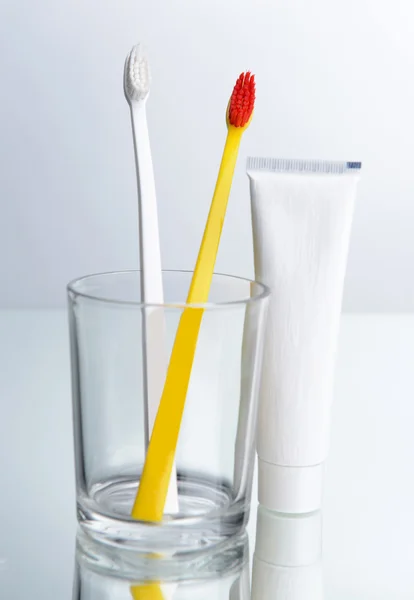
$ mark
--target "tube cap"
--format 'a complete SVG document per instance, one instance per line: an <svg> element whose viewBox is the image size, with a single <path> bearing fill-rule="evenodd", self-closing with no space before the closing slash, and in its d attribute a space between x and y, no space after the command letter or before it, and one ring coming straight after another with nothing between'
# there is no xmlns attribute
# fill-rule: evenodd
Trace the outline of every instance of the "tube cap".
<svg viewBox="0 0 414 600"><path fill-rule="evenodd" d="M324 464L307 467L285 467L269 463L259 458L258 487L259 485L258 498L260 504L273 511L294 514L308 513L320 509L322 505L322 500L324 469Z"/></svg>

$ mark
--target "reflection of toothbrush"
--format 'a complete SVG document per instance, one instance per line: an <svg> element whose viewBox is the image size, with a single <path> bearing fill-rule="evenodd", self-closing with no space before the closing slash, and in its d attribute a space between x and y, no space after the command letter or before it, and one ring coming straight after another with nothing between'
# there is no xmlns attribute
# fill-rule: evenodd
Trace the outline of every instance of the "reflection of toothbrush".
<svg viewBox="0 0 414 600"><path fill-rule="evenodd" d="M161 585L157 583L149 583L145 584L132 585L130 588L131 594L134 600L165 600Z"/></svg>
<svg viewBox="0 0 414 600"><path fill-rule="evenodd" d="M126 60L124 74L124 88L126 99L130 105L136 164L139 207L141 286L142 299L148 304L163 304L163 290L157 209L154 177L146 114L146 102L149 94L150 76L148 61L141 45L137 45L131 51ZM143 316L143 347L145 426L146 445L148 445L164 384L167 366L165 319L161 308L152 308L146 310ZM165 508L165 513L177 513L178 509L176 470L173 466Z"/></svg>
<svg viewBox="0 0 414 600"><path fill-rule="evenodd" d="M186 308L182 316L177 331L168 369L166 380L149 446L140 484L132 513L133 518L151 521L158 521L162 519L170 474L172 469L181 423L203 312L202 308ZM217 253L240 143L242 135L249 124L253 113L255 94L254 76L242 73L237 81L228 106L227 115L228 134L214 194L187 300L191 304L207 303Z"/></svg>
<svg viewBox="0 0 414 600"><path fill-rule="evenodd" d="M134 600L164 600L164 598L160 585L153 583L142 585L135 585L130 588L132 596Z"/></svg>

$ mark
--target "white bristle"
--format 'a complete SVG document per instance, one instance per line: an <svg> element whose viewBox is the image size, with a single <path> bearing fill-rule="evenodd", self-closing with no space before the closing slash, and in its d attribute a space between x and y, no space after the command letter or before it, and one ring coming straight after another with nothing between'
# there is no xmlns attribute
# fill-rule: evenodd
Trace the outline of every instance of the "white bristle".
<svg viewBox="0 0 414 600"><path fill-rule="evenodd" d="M137 101L145 99L149 93L151 76L147 57L144 49L141 44L137 44L130 52L125 65L125 72L124 76L125 82L125 93L130 101Z"/></svg>

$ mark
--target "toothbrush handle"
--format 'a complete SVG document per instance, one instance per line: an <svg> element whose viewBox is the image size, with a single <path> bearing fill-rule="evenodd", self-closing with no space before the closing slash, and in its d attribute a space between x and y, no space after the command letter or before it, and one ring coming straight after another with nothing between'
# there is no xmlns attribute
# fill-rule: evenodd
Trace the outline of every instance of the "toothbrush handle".
<svg viewBox="0 0 414 600"><path fill-rule="evenodd" d="M148 450L141 481L132 511L133 518L149 521L161 521L163 514L170 474L172 470L179 434L203 313L203 308L186 308L181 317L178 327L158 412ZM242 132L231 127L228 133L216 187L187 301L189 303L207 303L219 243Z"/></svg>
<svg viewBox="0 0 414 600"><path fill-rule="evenodd" d="M172 352L167 376L161 401L155 422L140 484L131 515L136 519L148 521L161 521L171 473L173 468L174 459L189 382L203 313L203 309L197 308L186 308L183 313L180 320Z"/></svg>
<svg viewBox="0 0 414 600"><path fill-rule="evenodd" d="M216 185L195 268L187 300L188 303L207 303L212 279L226 211L242 134L242 130L229 126L227 137Z"/></svg>
<svg viewBox="0 0 414 600"><path fill-rule="evenodd" d="M145 104L132 108L132 121L134 137L134 147L136 156L137 174L137 184L139 201L140 249L144 298L147 303L163 304L163 291L159 229L155 184L145 105Z"/></svg>
<svg viewBox="0 0 414 600"><path fill-rule="evenodd" d="M163 288L157 207L154 176L146 115L145 104L132 107L132 122L137 171L137 184L138 190L141 275L141 286L143 300L148 303L163 304ZM143 313L143 346L145 431L146 448L148 446L163 389L167 370L168 359L166 347L166 326L163 308L147 308ZM175 466L173 466L164 512L171 513L178 513L178 498L176 472Z"/></svg>

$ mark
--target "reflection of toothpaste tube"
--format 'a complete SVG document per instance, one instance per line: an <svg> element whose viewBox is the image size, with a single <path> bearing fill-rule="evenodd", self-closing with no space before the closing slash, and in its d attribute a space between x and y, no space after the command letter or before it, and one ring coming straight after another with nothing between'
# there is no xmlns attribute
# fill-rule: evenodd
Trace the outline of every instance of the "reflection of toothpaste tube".
<svg viewBox="0 0 414 600"><path fill-rule="evenodd" d="M259 502L270 509L290 513L304 513L320 508L322 500L323 466L328 450L335 353L338 335L343 286L357 182L361 167L360 163L284 160L249 158L247 170L250 179L256 279L268 285L272 293L269 306L257 431L257 448L259 460Z"/></svg>
<svg viewBox="0 0 414 600"><path fill-rule="evenodd" d="M253 564L252 587L251 600L323 600L323 576L321 560L321 513L317 512L301 515L283 515L269 511L262 507L258 508L256 546Z"/></svg>
<svg viewBox="0 0 414 600"><path fill-rule="evenodd" d="M249 561L248 561L240 575L233 584L230 590L229 600L250 600L250 565ZM213 596L209 596L210 598Z"/></svg>

